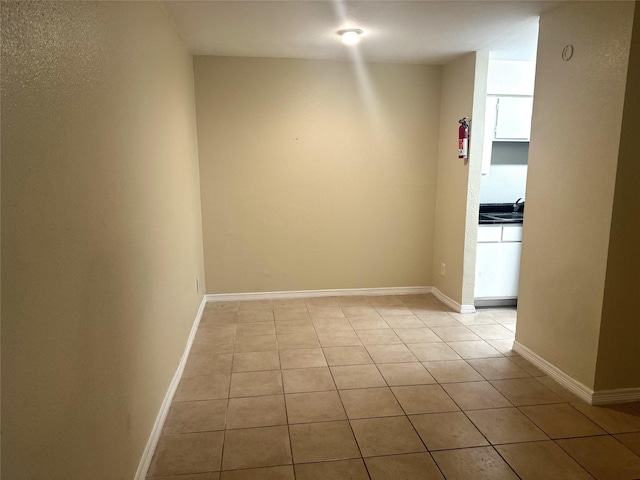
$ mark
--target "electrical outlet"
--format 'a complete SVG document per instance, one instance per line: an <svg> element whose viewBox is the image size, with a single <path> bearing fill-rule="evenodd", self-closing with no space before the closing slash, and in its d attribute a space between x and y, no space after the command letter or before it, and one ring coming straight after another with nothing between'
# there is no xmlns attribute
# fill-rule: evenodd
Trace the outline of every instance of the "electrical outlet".
<svg viewBox="0 0 640 480"><path fill-rule="evenodd" d="M440 272L441 276L445 276L445 273L446 267L445 263L441 263L441 268Z"/></svg>
<svg viewBox="0 0 640 480"><path fill-rule="evenodd" d="M199 293L199 279L200 278L196 277L196 293Z"/></svg>

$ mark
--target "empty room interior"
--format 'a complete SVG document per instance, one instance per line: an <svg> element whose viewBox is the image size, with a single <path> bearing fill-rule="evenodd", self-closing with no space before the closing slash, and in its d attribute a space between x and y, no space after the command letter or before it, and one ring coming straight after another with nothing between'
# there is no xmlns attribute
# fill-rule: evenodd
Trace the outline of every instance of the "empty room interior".
<svg viewBox="0 0 640 480"><path fill-rule="evenodd" d="M1 448L0 473L6 480L495 479L640 479L640 317L633 309L640 292L640 251L638 244L640 165L635 129L640 120L640 2L634 1L263 1L1 1Z"/></svg>

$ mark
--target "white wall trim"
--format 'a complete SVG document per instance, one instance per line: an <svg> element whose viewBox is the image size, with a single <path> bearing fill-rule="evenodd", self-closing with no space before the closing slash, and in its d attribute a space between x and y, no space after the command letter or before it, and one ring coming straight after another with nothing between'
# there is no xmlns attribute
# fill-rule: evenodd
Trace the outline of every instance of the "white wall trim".
<svg viewBox="0 0 640 480"><path fill-rule="evenodd" d="M336 289L289 291L265 292L230 293L214 294L205 295L207 302L222 301L268 300L271 299L284 299L335 296L368 296L391 295L426 294L432 292L432 287L426 286L418 286L414 287L392 287L372 288L350 289Z"/></svg>
<svg viewBox="0 0 640 480"><path fill-rule="evenodd" d="M565 373L526 347L514 340L513 350L529 361L552 378L584 401L592 405L600 405L640 401L640 387L608 390L603 390L595 391L587 387Z"/></svg>
<svg viewBox="0 0 640 480"><path fill-rule="evenodd" d="M135 474L135 480L145 480L151 462L161 434L162 429L175 393L183 373L187 359L201 319L206 303L206 296L203 296L188 338L186 344L184 352L180 360L178 367L170 384L155 421L151 433Z"/></svg>
<svg viewBox="0 0 640 480"><path fill-rule="evenodd" d="M592 405L601 405L619 403L625 403L629 402L640 401L640 388L624 388L626 389L603 390L593 392L592 401Z"/></svg>
<svg viewBox="0 0 640 480"><path fill-rule="evenodd" d="M587 403L591 404L594 393L593 391L552 364L528 348L516 341L513 342L513 350L534 365L544 372L561 385Z"/></svg>
<svg viewBox="0 0 640 480"><path fill-rule="evenodd" d="M452 299L440 291L436 287L432 287L432 292L434 296L447 305L459 313L476 313L475 305L462 305Z"/></svg>

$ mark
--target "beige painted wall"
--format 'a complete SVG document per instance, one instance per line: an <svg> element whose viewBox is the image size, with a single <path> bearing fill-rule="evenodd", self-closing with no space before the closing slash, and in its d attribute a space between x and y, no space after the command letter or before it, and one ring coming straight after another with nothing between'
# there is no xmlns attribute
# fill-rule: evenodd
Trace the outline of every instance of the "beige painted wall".
<svg viewBox="0 0 640 480"><path fill-rule="evenodd" d="M599 335L620 135L632 18L634 5L630 2L568 2L541 16L527 187L527 211L524 226L516 340L589 388L593 388ZM568 62L562 61L561 52L567 43L574 46L574 57Z"/></svg>
<svg viewBox="0 0 640 480"><path fill-rule="evenodd" d="M609 246L595 383L596 389L640 388L640 324L637 313L637 300L640 296L640 258L638 220L640 216L640 197L637 192L640 181L640 165L638 152L637 131L640 120L640 87L637 81L640 77L640 3L636 2L632 39L629 60L620 145Z"/></svg>
<svg viewBox="0 0 640 480"><path fill-rule="evenodd" d="M440 66L370 64L356 69L351 63L278 59L195 57L195 74L205 257L209 293L431 285L440 99Z"/></svg>
<svg viewBox="0 0 640 480"><path fill-rule="evenodd" d="M462 303L465 241L467 218L467 195L469 183L469 164L457 158L458 120L463 117L472 117L476 68L476 53L471 53L443 66L442 83L438 170L435 233L433 256L433 286L458 303ZM443 262L446 266L444 277L439 273ZM474 140L478 138L472 130Z"/></svg>
<svg viewBox="0 0 640 480"><path fill-rule="evenodd" d="M2 352L3 477L9 479L132 479L165 393L176 370L202 295L195 292L195 278L203 272L192 60L183 47L161 5L151 3L25 2L2 4Z"/></svg>

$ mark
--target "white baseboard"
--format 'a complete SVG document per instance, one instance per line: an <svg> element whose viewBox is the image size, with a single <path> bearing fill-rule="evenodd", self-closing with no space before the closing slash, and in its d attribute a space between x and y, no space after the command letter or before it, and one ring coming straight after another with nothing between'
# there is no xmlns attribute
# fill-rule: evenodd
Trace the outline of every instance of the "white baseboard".
<svg viewBox="0 0 640 480"><path fill-rule="evenodd" d="M206 303L206 299L204 295L196 316L186 344L184 352L180 360L178 367L170 384L155 421L151 433L135 474L135 480L145 480L147 473L160 437L163 426L165 421L175 393L183 373L187 359L201 319Z"/></svg>
<svg viewBox="0 0 640 480"><path fill-rule="evenodd" d="M369 296L392 295L426 294L432 292L432 287L424 286L419 286L415 287L393 287L371 288L349 289L334 289L314 290L292 291L266 292L233 293L215 294L208 294L204 296L208 302L223 301L267 300L272 299L285 299L336 296Z"/></svg>
<svg viewBox="0 0 640 480"><path fill-rule="evenodd" d="M459 313L476 313L475 305L462 305L452 299L440 291L436 287L432 287L432 292L434 296L454 310Z"/></svg>
<svg viewBox="0 0 640 480"><path fill-rule="evenodd" d="M594 392L590 389L555 366L528 348L516 341L514 341L512 349L517 353L544 372L561 385L587 403L591 404Z"/></svg>
<svg viewBox="0 0 640 480"><path fill-rule="evenodd" d="M557 382L584 401L592 405L602 405L640 401L640 388L631 388L595 391L587 387L538 355L526 347L514 340L513 346L513 350L538 368L546 373Z"/></svg>
<svg viewBox="0 0 640 480"><path fill-rule="evenodd" d="M624 388L626 389L603 390L593 392L592 401L592 405L602 405L640 401L640 388Z"/></svg>

